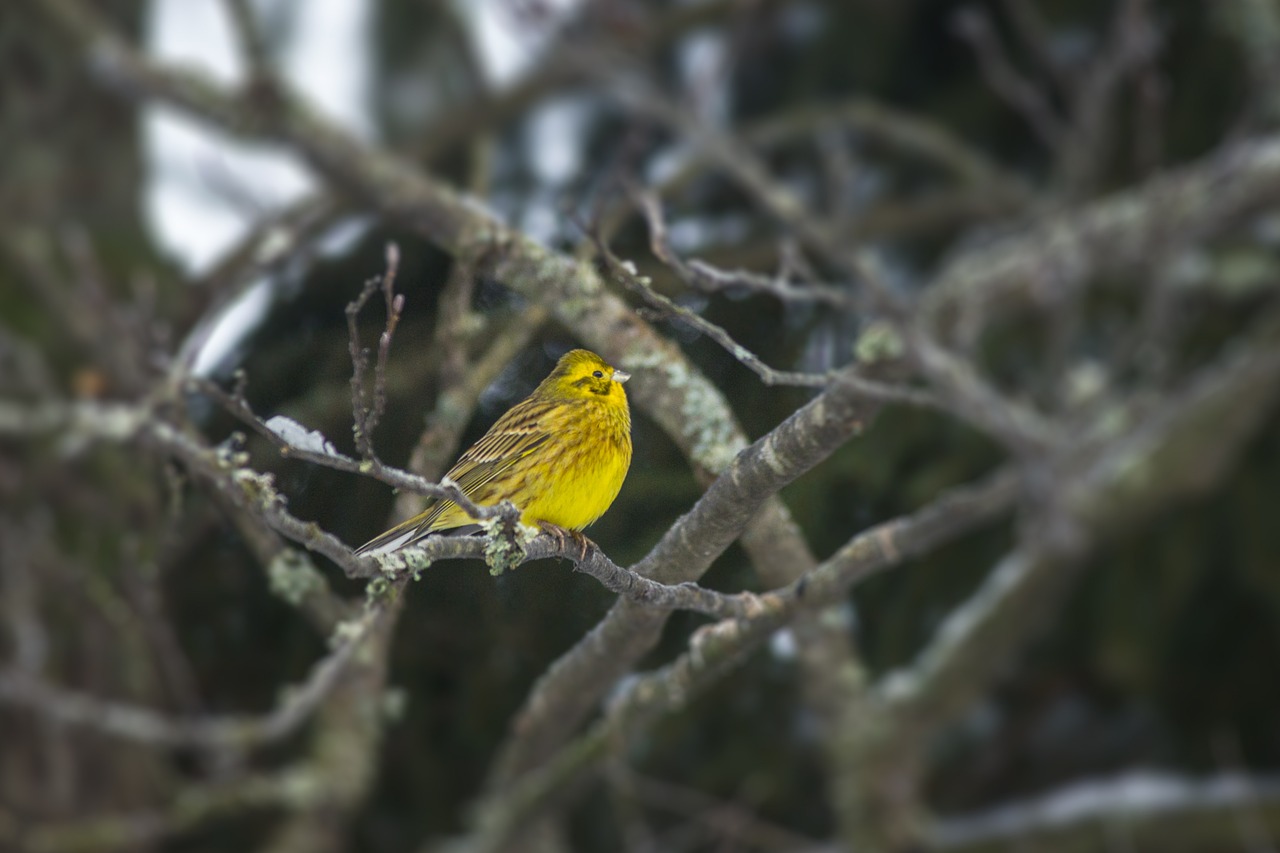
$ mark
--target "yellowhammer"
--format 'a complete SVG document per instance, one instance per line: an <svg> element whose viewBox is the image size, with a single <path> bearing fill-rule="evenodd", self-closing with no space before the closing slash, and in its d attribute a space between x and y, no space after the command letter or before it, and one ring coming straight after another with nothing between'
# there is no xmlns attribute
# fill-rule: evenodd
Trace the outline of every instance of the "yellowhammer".
<svg viewBox="0 0 1280 853"><path fill-rule="evenodd" d="M489 506L508 498L522 511L521 520L524 524L556 527L577 532L599 518L616 498L628 470L632 454L629 407L622 384L631 376L614 368L592 352L580 349L567 352L532 394L505 413L481 439L462 455L446 475L475 503ZM357 554L396 549L415 543L435 531L468 527L476 522L452 501L432 499L422 513L379 535L356 550Z"/></svg>

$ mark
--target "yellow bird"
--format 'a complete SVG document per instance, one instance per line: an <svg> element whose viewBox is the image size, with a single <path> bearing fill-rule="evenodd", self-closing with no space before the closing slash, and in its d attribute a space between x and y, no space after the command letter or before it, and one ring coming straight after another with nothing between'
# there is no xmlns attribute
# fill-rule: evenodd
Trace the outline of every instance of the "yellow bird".
<svg viewBox="0 0 1280 853"><path fill-rule="evenodd" d="M507 411L477 443L467 450L446 474L468 498L481 505L492 505L509 498L522 512L521 523L578 532L599 518L615 500L627 473L632 454L630 413L623 384L631 375L614 368L590 350L575 349L562 356L554 369L528 397ZM476 522L451 500L431 499L423 512L381 534L355 550L357 554L394 550L417 542L434 532L472 526Z"/></svg>

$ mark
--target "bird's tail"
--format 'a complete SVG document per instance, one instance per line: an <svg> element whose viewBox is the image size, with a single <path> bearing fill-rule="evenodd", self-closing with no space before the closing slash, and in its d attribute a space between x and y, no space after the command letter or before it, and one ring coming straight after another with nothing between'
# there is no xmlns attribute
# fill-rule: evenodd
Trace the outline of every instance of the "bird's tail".
<svg viewBox="0 0 1280 853"><path fill-rule="evenodd" d="M427 535L431 531L424 524L421 516L417 516L389 529L354 550L356 555L361 556L381 552L389 552L408 545Z"/></svg>
<svg viewBox="0 0 1280 853"><path fill-rule="evenodd" d="M441 522L437 513L425 512L406 521L388 530L356 549L354 553L359 556L392 551L415 544L430 535L467 535L475 533L482 529L481 525L473 522L463 522L443 527L439 526Z"/></svg>

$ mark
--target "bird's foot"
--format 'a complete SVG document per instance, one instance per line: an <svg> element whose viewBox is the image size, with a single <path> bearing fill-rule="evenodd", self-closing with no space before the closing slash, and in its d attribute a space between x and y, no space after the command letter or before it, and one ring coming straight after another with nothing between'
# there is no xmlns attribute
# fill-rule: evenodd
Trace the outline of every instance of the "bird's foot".
<svg viewBox="0 0 1280 853"><path fill-rule="evenodd" d="M558 525L544 521L539 523L539 528L555 539L558 548L563 552L566 548L567 542L571 539L579 550L576 562L580 562L585 559L590 549L594 547L594 543L578 530L568 530Z"/></svg>

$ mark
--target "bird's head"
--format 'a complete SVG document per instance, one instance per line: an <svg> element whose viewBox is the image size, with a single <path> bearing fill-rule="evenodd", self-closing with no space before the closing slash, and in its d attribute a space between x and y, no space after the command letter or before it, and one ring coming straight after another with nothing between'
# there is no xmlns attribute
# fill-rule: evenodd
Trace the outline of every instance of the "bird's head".
<svg viewBox="0 0 1280 853"><path fill-rule="evenodd" d="M630 379L630 374L612 367L595 353L581 349L575 349L563 355L540 389L562 397L582 399L586 398L625 401L625 393L620 385Z"/></svg>

